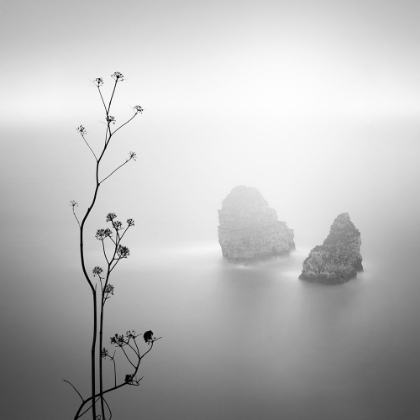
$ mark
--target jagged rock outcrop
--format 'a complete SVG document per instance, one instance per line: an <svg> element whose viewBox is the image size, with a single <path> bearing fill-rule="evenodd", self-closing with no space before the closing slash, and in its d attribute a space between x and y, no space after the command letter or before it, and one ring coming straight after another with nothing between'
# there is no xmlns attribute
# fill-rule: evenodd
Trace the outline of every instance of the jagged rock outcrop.
<svg viewBox="0 0 420 420"><path fill-rule="evenodd" d="M252 261L286 254L295 249L293 230L287 227L285 222L279 221L275 210L268 207L268 203L256 188L241 186L236 186L222 202L222 208L219 212L219 226L218 230L219 240L223 255L227 259L233 261Z"/></svg>
<svg viewBox="0 0 420 420"><path fill-rule="evenodd" d="M342 213L336 218L331 226L329 235L324 241L323 245L317 246L311 250L309 255L303 263L303 272L298 278L328 284L339 284L357 276L357 272L363 271L362 258L360 253L361 239L360 233L351 221L348 213Z"/></svg>

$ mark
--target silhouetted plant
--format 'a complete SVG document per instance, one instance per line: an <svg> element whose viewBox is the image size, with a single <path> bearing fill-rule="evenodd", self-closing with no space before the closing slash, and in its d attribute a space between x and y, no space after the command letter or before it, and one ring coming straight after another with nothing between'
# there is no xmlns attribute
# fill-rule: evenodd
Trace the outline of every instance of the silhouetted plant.
<svg viewBox="0 0 420 420"><path fill-rule="evenodd" d="M112 412L105 398L106 394L128 385L138 386L143 377L137 377L141 361L152 349L155 341L159 339L154 336L152 331L148 331L143 334L143 339L149 347L142 355L136 340L139 335L134 331L127 331L125 335L116 334L110 338L110 343L117 349L111 354L103 345L103 336L105 305L107 300L114 294L114 286L110 282L111 274L120 261L129 257L130 251L128 247L124 246L121 242L128 230L135 226L134 219L127 219L125 227L117 218L116 213L108 213L106 220L110 227L98 229L95 235L96 239L100 241L105 261L104 268L95 265L90 275L86 267L84 245L84 230L86 222L97 201L99 188L103 182L130 161L136 159L136 154L130 151L125 161L101 180L100 173L100 165L112 138L119 130L143 112L143 108L137 105L133 107L134 115L114 130L110 126L116 124L116 118L110 115L111 106L118 83L124 81L124 76L120 72L116 72L111 76L115 81L110 99L107 106L101 91L101 87L104 83L102 78L96 78L93 82L97 88L105 111L106 130L105 141L100 152L97 155L86 139L87 131L85 127L80 125L77 130L96 160L95 186L91 203L80 222L75 210L78 205L73 199L70 203L74 216L78 224L80 232L80 257L82 271L92 294L93 314L93 331L91 349L91 387L90 396L85 399L72 383L66 380L78 394L82 401L73 419L78 419L91 410L93 420L106 420L105 405L110 420L112 416ZM130 365L131 372L125 374L122 380L118 383L115 355L119 348ZM103 378L103 362L106 358L113 363L114 378L113 385L105 389ZM99 401L101 414L97 414L97 409L96 405ZM100 285L99 306L97 290ZM95 281L96 277L99 282Z"/></svg>

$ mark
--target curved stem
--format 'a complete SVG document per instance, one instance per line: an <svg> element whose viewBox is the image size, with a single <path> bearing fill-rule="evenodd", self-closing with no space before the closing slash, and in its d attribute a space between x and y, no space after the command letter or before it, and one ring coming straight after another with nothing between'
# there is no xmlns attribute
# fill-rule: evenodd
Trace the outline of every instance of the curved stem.
<svg viewBox="0 0 420 420"><path fill-rule="evenodd" d="M76 413L76 415L74 419L75 420L81 417L92 408L92 403L86 410L79 414L79 413L80 412ZM79 410L84 406L85 402L79 407ZM96 403L99 399L98 397L95 401L95 405Z"/></svg>
<svg viewBox="0 0 420 420"><path fill-rule="evenodd" d="M82 396L78 390L76 388L70 381L63 379L64 382L66 382L72 386L72 387L79 396L80 397L83 402L84 400Z"/></svg>
<svg viewBox="0 0 420 420"><path fill-rule="evenodd" d="M119 130L126 125L132 120L136 117L137 113L135 113L132 117L116 129L112 132L112 136L113 135Z"/></svg>
<svg viewBox="0 0 420 420"><path fill-rule="evenodd" d="M110 416L108 420L111 420L113 416L112 413L112 412L109 405L106 400L105 398L104 400L105 404L106 404L110 414ZM105 416L104 419L105 420Z"/></svg>
<svg viewBox="0 0 420 420"><path fill-rule="evenodd" d="M136 368L136 365L134 365L128 356L123 347L120 347L127 359L130 364L135 368Z"/></svg>
<svg viewBox="0 0 420 420"><path fill-rule="evenodd" d="M103 238L102 240L102 247L104 256L107 263L108 265L109 263L108 258L106 252Z"/></svg>

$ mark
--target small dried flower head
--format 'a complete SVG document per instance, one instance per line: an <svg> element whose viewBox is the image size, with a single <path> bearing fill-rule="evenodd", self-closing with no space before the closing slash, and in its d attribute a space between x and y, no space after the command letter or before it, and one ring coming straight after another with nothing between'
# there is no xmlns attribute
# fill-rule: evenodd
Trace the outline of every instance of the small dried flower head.
<svg viewBox="0 0 420 420"><path fill-rule="evenodd" d="M136 153L131 151L129 153L129 157L128 161L129 160L133 159L135 161L137 157Z"/></svg>
<svg viewBox="0 0 420 420"><path fill-rule="evenodd" d="M100 275L103 271L103 269L101 267L97 266L93 269L93 275L96 276L96 275L100 276Z"/></svg>
<svg viewBox="0 0 420 420"><path fill-rule="evenodd" d="M129 384L133 382L133 375L129 374L128 374L126 375L125 376L125 382Z"/></svg>
<svg viewBox="0 0 420 420"><path fill-rule="evenodd" d="M137 105L135 107L134 105L134 110L136 114L138 113L142 113L144 110L141 106Z"/></svg>
<svg viewBox="0 0 420 420"><path fill-rule="evenodd" d="M103 240L105 237L105 230L103 229L98 229L96 233L95 238L98 240Z"/></svg>
<svg viewBox="0 0 420 420"><path fill-rule="evenodd" d="M114 213L108 213L108 215L106 217L106 222L109 222L116 218L118 216Z"/></svg>
<svg viewBox="0 0 420 420"><path fill-rule="evenodd" d="M128 340L131 339L135 339L136 337L136 331L134 330L130 330L126 332L126 336Z"/></svg>
<svg viewBox="0 0 420 420"><path fill-rule="evenodd" d="M77 131L82 135L88 134L87 133L87 131L85 127L81 125L78 128L77 126Z"/></svg>
<svg viewBox="0 0 420 420"><path fill-rule="evenodd" d="M109 295L110 294L114 295L114 286L110 284L107 284L107 285L104 290L104 293Z"/></svg>
<svg viewBox="0 0 420 420"><path fill-rule="evenodd" d="M110 339L111 344L115 344L117 346L121 347L125 345L126 343L125 339L124 341L124 336L122 335L115 334L113 338L112 336Z"/></svg>
<svg viewBox="0 0 420 420"><path fill-rule="evenodd" d="M105 229L104 230L104 237L111 237L113 233L112 233L111 229L107 228Z"/></svg>
<svg viewBox="0 0 420 420"><path fill-rule="evenodd" d="M117 249L117 253L120 259L121 258L126 258L130 255L130 251L129 251L128 247L120 245L119 245Z"/></svg>
<svg viewBox="0 0 420 420"><path fill-rule="evenodd" d="M152 342L153 340L153 333L150 329L149 331L146 331L143 336L145 342L148 343Z"/></svg>
<svg viewBox="0 0 420 420"><path fill-rule="evenodd" d="M129 227L134 226L135 226L134 220L132 219L127 219L127 223Z"/></svg>
<svg viewBox="0 0 420 420"><path fill-rule="evenodd" d="M111 76L116 82L121 81L125 80L124 79L124 75L119 72L114 72Z"/></svg>
<svg viewBox="0 0 420 420"><path fill-rule="evenodd" d="M98 87L102 86L104 83L102 78L97 78L94 80L94 84Z"/></svg>
<svg viewBox="0 0 420 420"><path fill-rule="evenodd" d="M101 352L101 356L102 358L106 358L109 354L108 350L105 348L103 348Z"/></svg>
<svg viewBox="0 0 420 420"><path fill-rule="evenodd" d="M107 116L106 121L109 123L115 124L116 122L115 117L111 116Z"/></svg>
<svg viewBox="0 0 420 420"><path fill-rule="evenodd" d="M122 223L121 221L117 221L113 222L113 225L116 230L121 230L123 228Z"/></svg>
<svg viewBox="0 0 420 420"><path fill-rule="evenodd" d="M71 199L70 204L73 208L78 206L78 203L76 201L72 200Z"/></svg>

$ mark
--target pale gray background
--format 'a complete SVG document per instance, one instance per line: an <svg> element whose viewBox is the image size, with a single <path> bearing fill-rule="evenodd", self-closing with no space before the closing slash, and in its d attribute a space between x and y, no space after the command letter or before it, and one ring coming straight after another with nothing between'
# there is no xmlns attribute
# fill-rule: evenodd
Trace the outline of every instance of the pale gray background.
<svg viewBox="0 0 420 420"><path fill-rule="evenodd" d="M127 242L133 255L124 268L146 280L148 275L159 277L151 260L164 253L172 255L174 262L185 259L184 251L208 244L215 259L221 258L217 249L217 212L223 198L239 183L256 187L295 232L295 238L302 255L324 239L335 216L346 210L362 233L366 254L387 245L388 264L396 269L417 259L419 227L420 133L419 113L420 83L420 5L416 0L312 1L70 1L2 1L0 18L1 212L1 394L0 417L10 419L34 418L45 419L70 418L78 401L60 377L84 382L88 359L90 299L78 268L77 229L68 202L73 199L79 202L81 211L86 207L92 187L92 157L75 129L80 123L86 126L93 146L102 144L104 125L101 104L91 80L99 76L105 79L104 94L109 94L112 73L119 70L128 78L118 87L113 114L120 122L131 115L130 106L141 105L146 111L115 139L107 165L109 169L124 159L129 150L137 151L138 159L106 183L88 229L102 227L104 214L112 210L124 218L133 217L137 225ZM117 330L158 328L166 338L147 363L149 382L142 385L155 399L149 409L143 391L133 390L139 414L126 414L124 418L139 418L142 408L151 419L156 406L162 409L154 418L188 418L186 407L195 405L190 418L219 418L236 418L208 396L224 388L200 372L202 382L170 400L169 395L187 381L167 366L174 350L190 375L195 371L191 361L201 326L190 324L189 357L171 343L170 335L183 336L185 326L164 328L173 296L163 287L160 295L141 297L142 306L125 312L123 296L135 295L128 281L115 298ZM418 415L411 396L416 369L407 383L405 373L394 386L409 398L394 402L385 390L378 400L412 408L406 418ZM361 419L391 410L364 402L369 391L362 386L363 392L354 398ZM292 407L308 407L308 416L318 405L309 398L300 398L297 384ZM419 344L404 337L398 339L398 346L418 355ZM410 293L410 305L401 300L398 311L416 307L418 294ZM238 391L238 397L252 406L252 398ZM244 378L233 376L230 390ZM340 400L333 415L342 415L341 408ZM152 371L165 360L165 369ZM390 264L394 251L401 257ZM177 313L188 307L180 301ZM132 325L128 317L142 317ZM404 351L394 359L405 359ZM417 273L417 264L408 272ZM418 337L418 329L408 335Z"/></svg>

